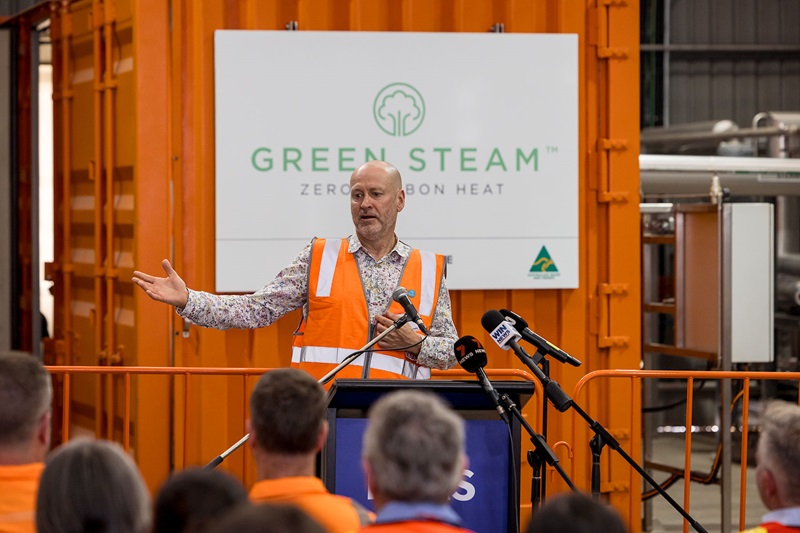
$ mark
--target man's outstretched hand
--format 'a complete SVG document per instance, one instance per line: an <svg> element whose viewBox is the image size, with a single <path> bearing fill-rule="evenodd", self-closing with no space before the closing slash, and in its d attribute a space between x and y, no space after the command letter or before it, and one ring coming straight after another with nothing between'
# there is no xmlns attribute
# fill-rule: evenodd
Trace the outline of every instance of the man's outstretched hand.
<svg viewBox="0 0 800 533"><path fill-rule="evenodd" d="M133 282L145 291L150 298L181 308L185 307L188 301L188 293L186 284L172 267L168 259L162 260L162 267L168 276L164 278L157 277L134 270Z"/></svg>

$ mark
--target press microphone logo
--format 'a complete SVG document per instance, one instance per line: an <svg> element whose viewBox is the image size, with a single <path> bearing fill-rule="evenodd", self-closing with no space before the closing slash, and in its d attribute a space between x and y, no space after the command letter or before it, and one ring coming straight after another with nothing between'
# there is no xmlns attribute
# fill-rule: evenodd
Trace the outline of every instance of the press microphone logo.
<svg viewBox="0 0 800 533"><path fill-rule="evenodd" d="M495 329L490 332L490 335L495 342L502 348L506 350L509 349L507 343L515 337L516 332L508 322L502 321Z"/></svg>
<svg viewBox="0 0 800 533"><path fill-rule="evenodd" d="M466 352L466 346L462 344L455 344L456 357L460 365L464 366L464 364L469 362L474 356L481 354L485 354L485 350L481 347L469 352Z"/></svg>

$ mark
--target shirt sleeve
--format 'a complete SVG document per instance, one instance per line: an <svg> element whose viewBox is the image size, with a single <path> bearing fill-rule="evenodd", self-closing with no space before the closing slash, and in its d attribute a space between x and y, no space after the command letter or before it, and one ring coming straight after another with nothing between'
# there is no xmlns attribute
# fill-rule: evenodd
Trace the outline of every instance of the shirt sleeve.
<svg viewBox="0 0 800 533"><path fill-rule="evenodd" d="M459 338L452 318L452 309L448 290L443 276L440 286L438 299L430 329L430 335L423 341L416 361L419 365L435 369L445 370L454 367L457 363L454 353L454 343Z"/></svg>
<svg viewBox="0 0 800 533"><path fill-rule="evenodd" d="M311 244L308 244L289 265L284 268L272 281L253 294L245 295L217 295L205 292L190 290L186 307L176 309L179 315L200 326L224 330L233 328L252 329L270 325L289 312L303 307L307 299L308 275L311 253Z"/></svg>

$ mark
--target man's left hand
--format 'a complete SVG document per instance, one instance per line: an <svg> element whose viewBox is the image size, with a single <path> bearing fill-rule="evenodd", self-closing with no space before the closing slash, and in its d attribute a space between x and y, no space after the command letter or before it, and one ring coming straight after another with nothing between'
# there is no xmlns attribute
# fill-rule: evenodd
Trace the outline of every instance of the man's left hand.
<svg viewBox="0 0 800 533"><path fill-rule="evenodd" d="M381 339L379 345L381 349L392 350L401 349L412 354L418 355L420 350L420 341L422 338L410 324L406 323L401 327L391 332ZM394 324L402 315L398 315L388 311L381 315L376 316L376 335L380 334Z"/></svg>

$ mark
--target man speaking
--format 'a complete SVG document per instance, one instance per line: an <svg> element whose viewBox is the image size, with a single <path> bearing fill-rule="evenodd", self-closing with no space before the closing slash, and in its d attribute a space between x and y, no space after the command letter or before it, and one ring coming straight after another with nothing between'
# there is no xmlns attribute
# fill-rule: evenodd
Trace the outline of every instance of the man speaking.
<svg viewBox="0 0 800 533"><path fill-rule="evenodd" d="M443 256L414 249L398 239L395 233L397 215L405 207L405 196L399 171L387 162L371 161L358 168L350 177L350 207L356 234L344 239L315 239L267 285L251 295L217 295L189 289L167 260L161 263L168 277L161 278L136 271L132 280L153 299L177 306L179 315L198 325L220 329L265 327L292 310L303 308L303 319L295 334L292 363L320 379L348 355L391 327L404 312L403 307L391 297L404 294L397 287L404 287L429 335L424 336L417 326L407 323L389 333L365 356L360 357L339 373L337 377L360 377L428 379L431 368L446 369L456 365L452 344L458 337L452 318L450 298L445 284Z"/></svg>

